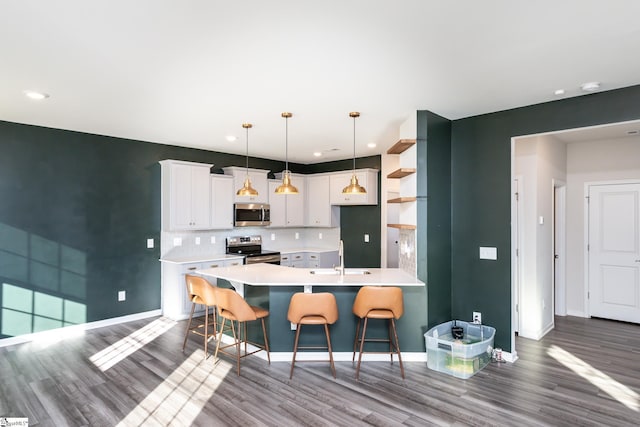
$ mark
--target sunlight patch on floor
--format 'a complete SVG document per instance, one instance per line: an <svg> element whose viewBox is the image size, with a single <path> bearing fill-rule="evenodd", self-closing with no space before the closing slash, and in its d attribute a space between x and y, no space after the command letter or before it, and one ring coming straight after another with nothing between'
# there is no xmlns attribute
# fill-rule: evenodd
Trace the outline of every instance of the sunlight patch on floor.
<svg viewBox="0 0 640 427"><path fill-rule="evenodd" d="M547 354L583 378L587 380L618 401L634 411L640 411L640 396L633 390L617 381L601 371L561 348L557 346L553 345L547 350Z"/></svg>
<svg viewBox="0 0 640 427"><path fill-rule="evenodd" d="M165 318L160 318L155 320L147 325L90 357L91 362L104 372L150 342L170 329L177 323L175 321Z"/></svg>
<svg viewBox="0 0 640 427"><path fill-rule="evenodd" d="M190 426L234 365L220 360L216 363L210 358L204 360L204 351L200 349L195 352L177 368L141 402L119 423L117 427L147 425L181 425Z"/></svg>

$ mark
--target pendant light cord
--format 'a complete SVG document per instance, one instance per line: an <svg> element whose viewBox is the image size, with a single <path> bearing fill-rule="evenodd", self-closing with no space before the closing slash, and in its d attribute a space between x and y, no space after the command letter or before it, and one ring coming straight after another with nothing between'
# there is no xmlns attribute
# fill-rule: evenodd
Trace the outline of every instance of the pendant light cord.
<svg viewBox="0 0 640 427"><path fill-rule="evenodd" d="M285 150L286 154L285 163L285 170L288 171L288 117L285 117Z"/></svg>
<svg viewBox="0 0 640 427"><path fill-rule="evenodd" d="M353 120L353 172L355 175L355 162L356 164L355 158L356 154L355 141L355 130L356 124L355 126L356 121L356 117L354 115Z"/></svg>
<svg viewBox="0 0 640 427"><path fill-rule="evenodd" d="M248 141L248 135L249 129L250 128L246 127L246 173L248 177Z"/></svg>

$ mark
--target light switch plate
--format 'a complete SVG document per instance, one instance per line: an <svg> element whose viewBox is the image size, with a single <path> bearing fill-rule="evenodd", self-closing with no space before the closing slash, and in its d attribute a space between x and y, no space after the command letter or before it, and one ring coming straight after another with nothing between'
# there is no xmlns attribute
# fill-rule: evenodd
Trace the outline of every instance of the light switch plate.
<svg viewBox="0 0 640 427"><path fill-rule="evenodd" d="M210 238L211 244L215 244L216 242L216 238L215 236L211 236L211 240Z"/></svg>
<svg viewBox="0 0 640 427"><path fill-rule="evenodd" d="M497 260L497 248L495 247L480 247L479 254L480 259L495 260Z"/></svg>

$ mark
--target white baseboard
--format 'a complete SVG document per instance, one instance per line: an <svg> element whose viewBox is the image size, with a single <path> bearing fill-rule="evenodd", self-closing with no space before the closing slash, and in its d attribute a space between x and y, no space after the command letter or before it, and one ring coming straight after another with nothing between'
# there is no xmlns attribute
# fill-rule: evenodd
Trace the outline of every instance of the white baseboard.
<svg viewBox="0 0 640 427"><path fill-rule="evenodd" d="M0 339L0 347L4 347L39 340L50 341L63 339L63 338L79 334L87 330L108 326L159 316L163 313L158 309L145 312L107 319L76 325L53 329L45 331L8 338Z"/></svg>

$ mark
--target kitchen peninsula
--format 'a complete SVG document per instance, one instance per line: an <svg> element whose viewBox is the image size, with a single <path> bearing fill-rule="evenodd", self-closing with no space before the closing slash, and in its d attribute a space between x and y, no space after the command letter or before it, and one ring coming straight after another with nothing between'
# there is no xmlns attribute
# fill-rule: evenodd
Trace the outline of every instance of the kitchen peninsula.
<svg viewBox="0 0 640 427"><path fill-rule="evenodd" d="M331 328L332 345L335 352L349 352L350 361L357 320L351 310L357 292L363 286L399 286L403 289L404 299L404 315L397 323L400 345L403 353L412 352L424 353L424 334L427 329L427 307L425 283L401 269L389 268L369 268L361 269L347 268L344 275L333 269L290 268L271 264L252 264L199 270L195 272L207 278L218 280L218 286L225 286L225 280L250 303L270 310L267 327L271 352L291 352L293 348L294 333L287 319L288 306L291 296L297 292L331 292L336 296L339 312L339 319ZM306 346L321 345L325 338L322 329L316 330L306 329L300 338L301 344ZM387 333L386 326L382 321L370 325L372 336L383 336ZM261 336L257 328L254 336Z"/></svg>

